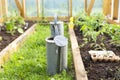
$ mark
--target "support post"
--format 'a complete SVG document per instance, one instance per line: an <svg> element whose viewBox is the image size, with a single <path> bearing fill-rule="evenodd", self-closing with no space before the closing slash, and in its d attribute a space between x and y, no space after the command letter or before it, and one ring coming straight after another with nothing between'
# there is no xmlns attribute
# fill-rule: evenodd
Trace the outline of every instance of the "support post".
<svg viewBox="0 0 120 80"><path fill-rule="evenodd" d="M16 5L19 11L21 16L22 16L22 6L19 0L15 0Z"/></svg>
<svg viewBox="0 0 120 80"><path fill-rule="evenodd" d="M85 13L87 13L87 0L84 0L84 5Z"/></svg>
<svg viewBox="0 0 120 80"><path fill-rule="evenodd" d="M69 0L69 17L72 17L72 0Z"/></svg>
<svg viewBox="0 0 120 80"><path fill-rule="evenodd" d="M103 0L103 12L105 16L110 15L111 15L111 6L112 0Z"/></svg>
<svg viewBox="0 0 120 80"><path fill-rule="evenodd" d="M118 8L119 6L118 5L119 1L117 0L112 0L111 13L111 19L114 20L112 19L117 19L118 17Z"/></svg>
<svg viewBox="0 0 120 80"><path fill-rule="evenodd" d="M90 15L91 12L94 4L95 0L91 0L91 1L87 10L87 15Z"/></svg>
<svg viewBox="0 0 120 80"><path fill-rule="evenodd" d="M25 19L26 15L25 12L26 14L25 4L25 0L22 0L22 17L24 17Z"/></svg>
<svg viewBox="0 0 120 80"><path fill-rule="evenodd" d="M3 0L1 1L2 5L2 16L3 16L7 17L8 9L7 4L7 0Z"/></svg>
<svg viewBox="0 0 120 80"><path fill-rule="evenodd" d="M119 4L118 11L118 21L120 24L120 0L119 0Z"/></svg>
<svg viewBox="0 0 120 80"><path fill-rule="evenodd" d="M40 15L40 0L36 0L37 4L37 17L41 16Z"/></svg>

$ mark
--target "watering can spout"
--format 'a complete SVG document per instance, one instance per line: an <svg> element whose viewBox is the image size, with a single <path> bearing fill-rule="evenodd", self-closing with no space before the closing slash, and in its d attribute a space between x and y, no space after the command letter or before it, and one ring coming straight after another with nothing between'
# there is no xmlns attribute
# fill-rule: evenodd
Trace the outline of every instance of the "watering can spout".
<svg viewBox="0 0 120 80"><path fill-rule="evenodd" d="M58 18L57 14L55 14L54 19L54 23L57 24L57 20Z"/></svg>

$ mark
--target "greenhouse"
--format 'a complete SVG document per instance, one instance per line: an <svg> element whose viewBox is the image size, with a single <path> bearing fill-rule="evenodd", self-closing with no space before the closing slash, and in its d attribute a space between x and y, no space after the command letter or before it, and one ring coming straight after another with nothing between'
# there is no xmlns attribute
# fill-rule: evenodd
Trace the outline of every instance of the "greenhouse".
<svg viewBox="0 0 120 80"><path fill-rule="evenodd" d="M4 0L0 0L0 80L120 80L120 0L59 0Z"/></svg>

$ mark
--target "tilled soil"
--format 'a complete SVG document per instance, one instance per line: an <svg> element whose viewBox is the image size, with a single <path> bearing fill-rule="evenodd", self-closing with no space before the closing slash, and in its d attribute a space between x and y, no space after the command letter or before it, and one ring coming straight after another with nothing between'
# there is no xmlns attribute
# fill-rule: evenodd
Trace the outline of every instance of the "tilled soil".
<svg viewBox="0 0 120 80"><path fill-rule="evenodd" d="M92 61L88 52L90 50L94 50L90 47L90 43L87 43L86 45L80 48L80 53L82 57L86 71L87 71L88 79L91 80L120 80L120 60L119 62L101 61L94 62ZM107 50L113 50L111 51L115 52L116 55L120 56L120 47L116 47L116 46L110 44L109 39L110 41L110 37L109 36L105 36L105 38L104 43ZM83 39L82 32L79 31L79 27L77 27L74 29L78 42L79 46L80 45L84 43Z"/></svg>

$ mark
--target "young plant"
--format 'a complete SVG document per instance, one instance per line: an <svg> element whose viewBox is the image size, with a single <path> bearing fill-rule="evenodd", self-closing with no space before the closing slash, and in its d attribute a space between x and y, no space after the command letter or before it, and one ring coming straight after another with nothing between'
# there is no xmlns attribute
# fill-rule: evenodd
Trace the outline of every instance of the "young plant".
<svg viewBox="0 0 120 80"><path fill-rule="evenodd" d="M111 44L113 44L117 46L120 46L120 25L114 24L110 24L109 27L106 32L109 36L111 36L112 39L110 40Z"/></svg>
<svg viewBox="0 0 120 80"><path fill-rule="evenodd" d="M82 32L84 39L85 37L84 43L85 41L84 45L80 45L83 46L86 44L88 43L86 42L90 42L91 43L92 41L91 47L95 49L103 49L101 50L105 49L105 47L103 41L99 41L99 39L100 35L102 39L100 40L103 40L103 36L101 36L105 34L103 33L105 33L107 28L105 29L104 30L104 25L106 25L107 24L103 15L96 15L92 16L82 16L82 18L78 18L81 20L76 21L77 25L80 25L81 26L80 31L81 32ZM100 43L97 43L98 40Z"/></svg>
<svg viewBox="0 0 120 80"><path fill-rule="evenodd" d="M6 26L6 30L8 34L9 32L12 36L13 35L17 32L21 33L25 32L23 30L23 25L25 25L25 23L24 19L20 16L12 16L5 22Z"/></svg>

